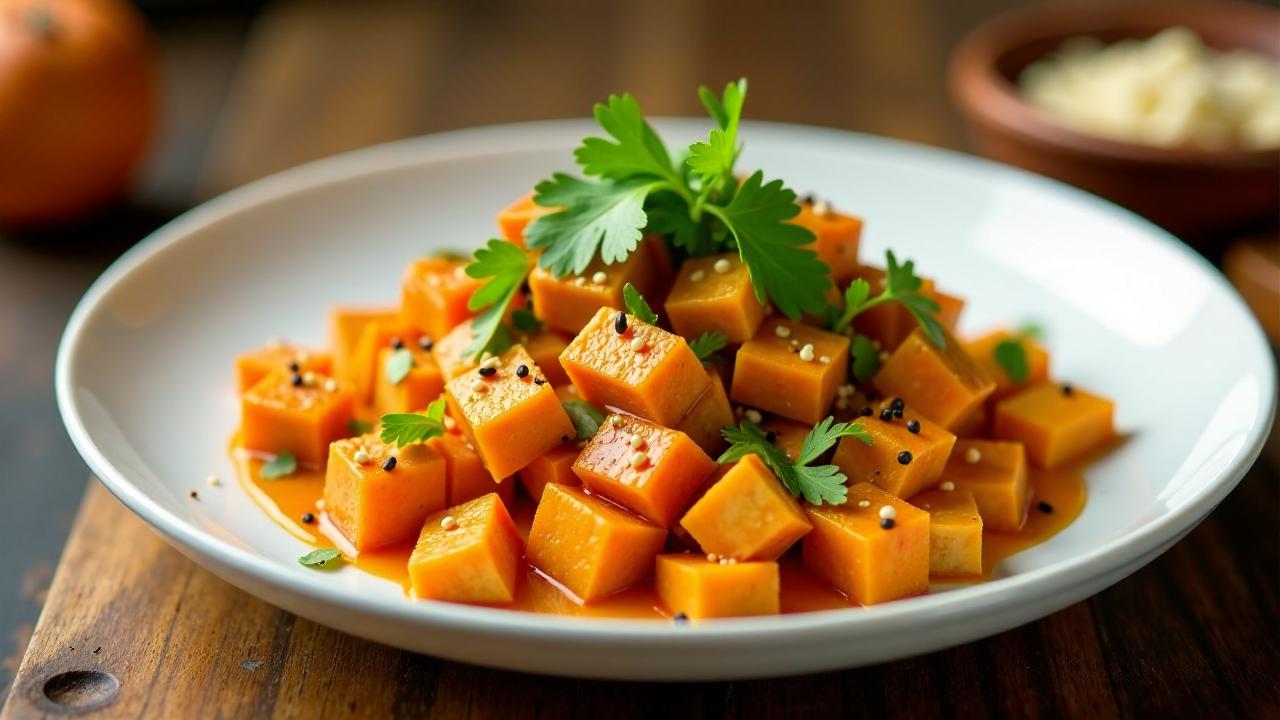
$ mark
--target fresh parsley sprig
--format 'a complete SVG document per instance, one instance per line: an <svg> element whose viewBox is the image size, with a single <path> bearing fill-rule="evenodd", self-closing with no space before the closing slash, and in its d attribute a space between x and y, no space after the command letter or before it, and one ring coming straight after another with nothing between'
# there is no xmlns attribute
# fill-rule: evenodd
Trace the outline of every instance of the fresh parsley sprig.
<svg viewBox="0 0 1280 720"><path fill-rule="evenodd" d="M1042 333L1040 326L1033 324L1028 324L1019 329L1016 334L996 344L992 352L994 360L1015 383L1025 383L1029 377L1030 371L1029 364L1023 341L1027 339L1035 339L1041 337Z"/></svg>
<svg viewBox="0 0 1280 720"><path fill-rule="evenodd" d="M786 489L794 496L802 497L812 505L841 505L847 500L846 476L834 465L810 466L843 437L853 437L868 445L873 443L873 437L857 422L836 422L829 416L812 428L803 441L800 452L793 463L781 449L770 442L765 431L751 421L742 421L738 428L728 427L723 429L722 434L731 445L716 461L723 464L735 461L748 454L756 454L774 473Z"/></svg>
<svg viewBox="0 0 1280 720"><path fill-rule="evenodd" d="M856 384L860 385L868 381L878 372L880 365L879 351L867 336L856 333L852 339L850 352L852 361L852 370Z"/></svg>
<svg viewBox="0 0 1280 720"><path fill-rule="evenodd" d="M872 308L888 302L897 302L907 309L934 345L938 347L945 347L945 336L943 328L936 316L940 309L935 301L919 292L923 282L914 272L914 261L909 259L900 266L893 251L886 252L885 288L879 295L872 297L869 283L860 278L853 280L845 291L843 307L828 307L829 327L835 332L844 332L858 315Z"/></svg>
<svg viewBox="0 0 1280 720"><path fill-rule="evenodd" d="M562 406L570 418L575 430L576 439L581 441L592 439L605 419L605 415L599 408L588 402L578 399L571 399L562 402Z"/></svg>
<svg viewBox="0 0 1280 720"><path fill-rule="evenodd" d="M703 333L693 340L689 342L689 347L704 365L707 363L711 355L727 346L727 338L724 333L713 331L709 331Z"/></svg>
<svg viewBox="0 0 1280 720"><path fill-rule="evenodd" d="M445 431L444 423L445 401L442 396L431 403L425 413L398 413L384 414L381 418L382 429L380 435L381 441L388 444L394 444L402 448L410 444L424 442L431 438L443 435Z"/></svg>
<svg viewBox="0 0 1280 720"><path fill-rule="evenodd" d="M468 308L473 311L484 310L472 320L472 341L464 350L464 355L477 360L485 351L496 354L510 344L510 331L502 321L532 266L530 258L521 248L506 240L490 239L486 247L476 250L473 261L466 267L466 274L474 278L490 278L487 282L473 293L468 302Z"/></svg>

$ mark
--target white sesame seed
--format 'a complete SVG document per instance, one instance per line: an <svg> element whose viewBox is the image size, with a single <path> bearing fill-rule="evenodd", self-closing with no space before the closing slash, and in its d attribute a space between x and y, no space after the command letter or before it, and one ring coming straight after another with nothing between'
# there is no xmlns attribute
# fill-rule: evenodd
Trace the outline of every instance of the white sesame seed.
<svg viewBox="0 0 1280 720"><path fill-rule="evenodd" d="M615 428L620 428L623 426L624 422L623 418L619 415L615 415L610 418L610 425Z"/></svg>
<svg viewBox="0 0 1280 720"><path fill-rule="evenodd" d="M440 527L446 531L452 531L457 529L459 525L456 519L450 515L445 515L440 522Z"/></svg>
<svg viewBox="0 0 1280 720"><path fill-rule="evenodd" d="M890 358L890 354L886 351L881 351L878 356L879 361L882 363L886 362Z"/></svg>
<svg viewBox="0 0 1280 720"><path fill-rule="evenodd" d="M855 391L855 387L851 384L847 383L837 387L837 395L844 397L851 396Z"/></svg>
<svg viewBox="0 0 1280 720"><path fill-rule="evenodd" d="M586 278L582 277L583 276L579 276L575 278L573 285L580 287L586 285Z"/></svg>
<svg viewBox="0 0 1280 720"><path fill-rule="evenodd" d="M484 361L481 365L481 367L486 368L491 368L495 369L498 368L501 362L499 358L495 357L490 357Z"/></svg>
<svg viewBox="0 0 1280 720"><path fill-rule="evenodd" d="M891 505L886 505L879 507L879 516L883 519L892 519L896 518L896 509Z"/></svg>
<svg viewBox="0 0 1280 720"><path fill-rule="evenodd" d="M296 354L295 360L300 364L304 364L310 361L311 357L310 353L305 351L301 351Z"/></svg>
<svg viewBox="0 0 1280 720"><path fill-rule="evenodd" d="M955 490L955 486L954 482L950 481L944 481L938 486L941 490L949 492Z"/></svg>
<svg viewBox="0 0 1280 720"><path fill-rule="evenodd" d="M799 347L800 343L798 339L793 338L792 340L791 338L790 345L793 347Z"/></svg>
<svg viewBox="0 0 1280 720"><path fill-rule="evenodd" d="M472 385L473 392L478 393L484 393L487 389L486 383L481 380L475 380Z"/></svg>
<svg viewBox="0 0 1280 720"><path fill-rule="evenodd" d="M858 506L861 508L866 508L870 507L870 501L866 500L861 500L863 501L859 501Z"/></svg>
<svg viewBox="0 0 1280 720"><path fill-rule="evenodd" d="M577 395L578 393L577 387L571 384L564 389L569 394L573 395Z"/></svg>
<svg viewBox="0 0 1280 720"><path fill-rule="evenodd" d="M452 430L456 429L457 425L455 420L451 417L446 416L444 419L444 425L447 430Z"/></svg>
<svg viewBox="0 0 1280 720"><path fill-rule="evenodd" d="M792 331L788 326L783 325L779 325L775 327L775 332L776 336L782 338L786 338L790 336Z"/></svg>
<svg viewBox="0 0 1280 720"><path fill-rule="evenodd" d="M819 357L819 362L822 364L830 364L831 360L829 356L824 355Z"/></svg>
<svg viewBox="0 0 1280 720"><path fill-rule="evenodd" d="M849 401L847 397L838 397L835 402L835 407L841 410L845 410L849 408Z"/></svg>
<svg viewBox="0 0 1280 720"><path fill-rule="evenodd" d="M729 259L725 258L720 258L715 261L713 265L713 270L719 274L727 274L731 269L732 265Z"/></svg>
<svg viewBox="0 0 1280 720"><path fill-rule="evenodd" d="M634 433L629 440L629 446L633 449L638 450L646 445L645 437Z"/></svg>
<svg viewBox="0 0 1280 720"><path fill-rule="evenodd" d="M824 200L820 200L813 204L812 210L815 216L820 217L824 217L830 213L830 205Z"/></svg>
<svg viewBox="0 0 1280 720"><path fill-rule="evenodd" d="M592 275L592 282L596 284L601 285L607 283L608 277L606 273L602 271L598 271Z"/></svg>
<svg viewBox="0 0 1280 720"><path fill-rule="evenodd" d="M325 391L330 393L338 391L338 382L332 378L327 378L324 384Z"/></svg>
<svg viewBox="0 0 1280 720"><path fill-rule="evenodd" d="M466 278L465 266L461 265L455 267L454 272L456 278L461 279Z"/></svg>
<svg viewBox="0 0 1280 720"><path fill-rule="evenodd" d="M976 464L981 460L982 456L981 451L976 447L970 447L965 451L964 460L970 464Z"/></svg>
<svg viewBox="0 0 1280 720"><path fill-rule="evenodd" d="M753 408L749 408L744 411L744 418L755 424L761 423L763 419L762 414L757 410Z"/></svg>
<svg viewBox="0 0 1280 720"><path fill-rule="evenodd" d="M649 459L647 453L641 451L637 451L630 456L630 465L634 468L639 468L645 465Z"/></svg>
<svg viewBox="0 0 1280 720"><path fill-rule="evenodd" d="M696 270L690 274L690 280L695 283L701 282L705 279L706 275L704 271L700 270Z"/></svg>
<svg viewBox="0 0 1280 720"><path fill-rule="evenodd" d="M359 464L368 464L371 460L371 456L365 450L361 449L356 451L353 456L354 461Z"/></svg>
<svg viewBox="0 0 1280 720"><path fill-rule="evenodd" d="M214 487L221 486L222 482L220 478L216 475L209 475L206 479L207 484Z"/></svg>
<svg viewBox="0 0 1280 720"><path fill-rule="evenodd" d="M303 374L303 381L304 385L309 386L313 386L316 382L316 376L314 372L309 371Z"/></svg>
<svg viewBox="0 0 1280 720"><path fill-rule="evenodd" d="M708 553L705 558L710 562L718 562L719 556L715 553Z"/></svg>
<svg viewBox="0 0 1280 720"><path fill-rule="evenodd" d="M814 361L814 346L811 344L806 344L800 349L799 356L802 361L809 362Z"/></svg>
<svg viewBox="0 0 1280 720"><path fill-rule="evenodd" d="M428 285L435 287L441 285L441 281L439 277L435 275L431 275L426 278Z"/></svg>
<svg viewBox="0 0 1280 720"><path fill-rule="evenodd" d="M640 337L634 337L630 343L630 349L634 352L640 352L644 350L646 346L645 340Z"/></svg>
<svg viewBox="0 0 1280 720"><path fill-rule="evenodd" d="M481 360L482 363L495 356L490 352L486 351L482 353Z"/></svg>

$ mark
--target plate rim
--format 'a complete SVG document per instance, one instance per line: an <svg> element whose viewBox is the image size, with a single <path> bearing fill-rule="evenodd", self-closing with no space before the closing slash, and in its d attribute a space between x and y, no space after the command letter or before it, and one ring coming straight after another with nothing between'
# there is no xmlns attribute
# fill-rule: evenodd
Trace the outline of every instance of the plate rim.
<svg viewBox="0 0 1280 720"><path fill-rule="evenodd" d="M590 119L560 119L472 127L407 138L322 158L260 178L199 204L167 222L122 254L92 283L71 314L57 350L54 383L58 409L74 446L105 488L170 542L275 590L306 599L419 626L442 625L452 630L593 643L619 641L648 646L717 641L753 642L761 637L785 632L791 640L816 633L857 632L870 637L895 632L921 612L942 616L996 608L1017 599L1044 598L1087 579L1095 579L1130 563L1190 529L1230 493L1258 459L1276 415L1276 364L1256 319L1220 272L1191 248L1151 222L1108 201L1055 180L956 151L834 128L750 120L747 128L772 134L799 134L827 142L867 143L980 171L986 177L1010 176L1141 226L1147 236L1182 253L1225 294L1236 313L1243 313L1252 329L1253 353L1263 369L1260 392L1265 404L1262 421L1255 424L1232 462L1179 507L1083 554L1022 573L947 592L906 599L868 609L860 607L754 618L732 618L688 626L644 620L545 615L447 603L396 601L364 595L355 589L281 571L280 562L240 547L203 530L163 507L108 461L91 436L78 409L74 391L74 362L85 327L105 297L137 268L204 229L245 210L326 185L355 181L364 176L455 158L564 147L596 128ZM707 127L705 119L661 117L653 122L660 129Z"/></svg>

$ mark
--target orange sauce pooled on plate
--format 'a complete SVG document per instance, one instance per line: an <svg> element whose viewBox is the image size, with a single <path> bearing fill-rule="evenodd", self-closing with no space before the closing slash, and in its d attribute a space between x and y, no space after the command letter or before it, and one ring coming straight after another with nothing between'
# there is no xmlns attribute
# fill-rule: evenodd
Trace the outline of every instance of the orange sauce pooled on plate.
<svg viewBox="0 0 1280 720"><path fill-rule="evenodd" d="M264 461L240 449L238 435L230 445L241 487L277 523L295 537L314 546L343 548L345 561L363 571L399 584L407 595L411 592L406 566L414 544L410 543L352 554L347 543L326 522L320 507L324 478L323 470L304 468L285 478L265 479L259 474ZM979 582L990 577L1000 560L1048 539L1070 524L1082 511L1086 494L1082 469L1087 464L1051 471L1030 468L1031 503L1026 524L1019 532L983 531L983 577L938 577L933 580L940 584ZM522 611L576 616L662 619L668 617L651 585L640 585L592 603L582 605L531 566L518 577L515 603L501 607ZM781 607L783 614L855 607L855 603L803 567L797 547L780 559ZM532 501L521 494L510 512L522 536L527 538L535 507ZM306 525L301 519L307 512L315 516L315 522ZM1052 512L1044 512L1036 508L1042 501L1052 506Z"/></svg>

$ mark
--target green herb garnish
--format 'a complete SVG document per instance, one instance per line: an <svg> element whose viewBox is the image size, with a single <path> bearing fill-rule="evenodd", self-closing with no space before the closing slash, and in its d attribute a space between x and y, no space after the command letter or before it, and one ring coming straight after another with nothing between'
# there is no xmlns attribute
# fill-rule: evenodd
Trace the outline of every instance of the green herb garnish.
<svg viewBox="0 0 1280 720"><path fill-rule="evenodd" d="M297 471L297 461L295 455L290 452L286 451L278 454L271 460L263 465L259 472L260 476L265 479L276 479L291 475Z"/></svg>
<svg viewBox="0 0 1280 720"><path fill-rule="evenodd" d="M631 283L626 283L623 288L623 299L627 312L647 324L657 324L659 317L651 308L645 299Z"/></svg>
<svg viewBox="0 0 1280 720"><path fill-rule="evenodd" d="M836 422L829 416L812 428L804 440L798 456L794 462L780 449L769 441L764 429L749 421L742 421L739 427L723 428L722 435L732 444L716 461L722 464L735 461L748 454L756 454L774 473L786 489L794 496L803 496L805 500L814 505L825 503L832 505L844 504L847 498L846 477L836 465L809 466L843 437L853 437L868 445L874 443L871 435L857 422Z"/></svg>
<svg viewBox="0 0 1280 720"><path fill-rule="evenodd" d="M327 566L332 562L341 558L341 552L334 548L320 548L307 553L297 559L301 565L314 568L322 568Z"/></svg>
<svg viewBox="0 0 1280 720"><path fill-rule="evenodd" d="M604 413L592 404L582 400L574 399L563 401L562 405L574 426L577 440L589 440L595 435L605 418Z"/></svg>
<svg viewBox="0 0 1280 720"><path fill-rule="evenodd" d="M738 186L734 170L741 148L738 131L748 84L743 80L727 85L721 97L702 87L698 94L717 125L704 141L690 145L685 162L676 163L659 136L645 120L637 102L631 95L614 96L595 108L596 119L609 137L588 137L574 154L588 180L558 173L535 187L534 203L557 210L535 219L526 230L529 248L543 251L538 262L558 277L573 273L582 274L597 256L606 264L621 262L637 248L645 230L671 236L674 244L695 255L736 250L747 266L757 297L795 320L805 313L821 313L826 306L829 269L807 245L813 242L813 233L788 221L799 212L794 193L777 180L766 183L760 171Z"/></svg>
<svg viewBox="0 0 1280 720"><path fill-rule="evenodd" d="M414 360L411 351L406 348L401 348L392 352L388 357L385 364L385 371L388 379L392 385L397 385L405 379L414 366Z"/></svg>
<svg viewBox="0 0 1280 720"><path fill-rule="evenodd" d="M445 431L444 422L445 402L444 398L438 398L429 405L426 413L398 413L386 414L381 417L382 428L380 438L382 442L403 447L415 443L424 442L429 439L443 435Z"/></svg>
<svg viewBox="0 0 1280 720"><path fill-rule="evenodd" d="M877 373L880 367L879 352L867 336L861 334L857 334L853 337L851 345L852 367L855 382L860 385L866 382Z"/></svg>
<svg viewBox="0 0 1280 720"><path fill-rule="evenodd" d="M468 308L473 311L484 309L472 322L472 342L464 349L464 355L476 360L485 352L498 354L510 346L510 333L502 321L531 267L530 258L521 248L505 240L491 239L486 247L476 250L473 262L466 267L466 274L474 278L491 278L474 292L468 302Z"/></svg>
<svg viewBox="0 0 1280 720"><path fill-rule="evenodd" d="M522 332L531 333L541 330L543 325L530 308L516 308L512 313L512 325L518 330Z"/></svg>
<svg viewBox="0 0 1280 720"><path fill-rule="evenodd" d="M705 332L695 339L689 342L689 346L699 360L706 364L711 355L725 347L727 343L727 338L725 334L713 331Z"/></svg>
<svg viewBox="0 0 1280 720"><path fill-rule="evenodd" d="M874 297L870 296L870 285L861 278L853 280L844 293L843 307L828 307L829 327L833 332L844 332L859 314L879 305L889 302L897 302L907 309L934 345L940 348L945 347L945 335L942 325L935 317L939 310L937 303L919 292L923 280L914 273L914 261L908 260L900 266L892 250L886 252L887 267L885 277L885 288L882 293Z"/></svg>
<svg viewBox="0 0 1280 720"><path fill-rule="evenodd" d="M1029 363L1023 343L1025 339L1041 337L1043 331L1039 325L1029 324L1023 326L1013 337L1000 341L993 349L993 357L1010 379L1019 384L1024 383L1028 380L1030 372Z"/></svg>
<svg viewBox="0 0 1280 720"><path fill-rule="evenodd" d="M346 427L349 433L353 435L362 435L370 432L373 428L373 423L359 419L352 419L347 422Z"/></svg>

